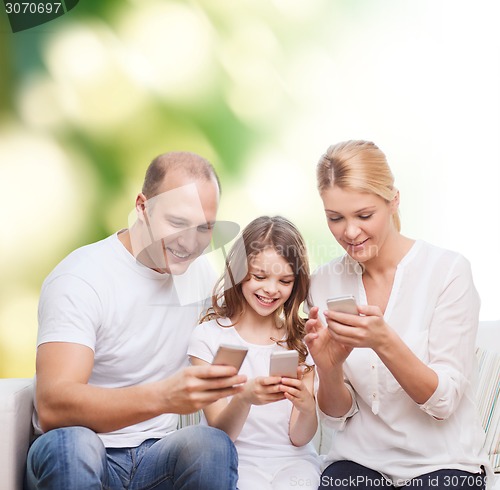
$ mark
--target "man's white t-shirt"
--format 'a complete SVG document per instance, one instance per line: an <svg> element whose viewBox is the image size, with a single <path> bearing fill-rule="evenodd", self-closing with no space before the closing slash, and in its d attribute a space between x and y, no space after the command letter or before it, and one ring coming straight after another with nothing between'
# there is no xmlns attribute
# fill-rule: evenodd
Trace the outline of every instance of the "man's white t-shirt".
<svg viewBox="0 0 500 490"><path fill-rule="evenodd" d="M127 387L162 380L188 365L186 353L190 335L208 305L215 277L213 270L202 256L194 261L183 275L175 276L156 272L137 262L115 235L78 249L65 258L50 274L43 283L39 306L39 329L37 345L49 342L69 342L85 345L94 351L94 364L89 384L105 388ZM152 419L105 434L98 434L106 447L136 447L148 438L160 438L177 428L178 414L163 414ZM182 304L183 288L189 288L189 297L198 300L190 304ZM34 421L36 432L41 432L35 411Z"/></svg>
<svg viewBox="0 0 500 490"><path fill-rule="evenodd" d="M335 429L327 461L350 460L381 472L397 486L404 485L408 479L440 469L458 469L474 473L479 472L481 464L488 468L487 458L482 449L484 436L477 413L471 381L474 375L475 361L475 342L480 301L472 279L470 264L462 255L433 246L423 241L416 241L411 249L398 265L384 319L398 334L418 358L437 373L439 381L436 391L424 404L418 405L405 392L391 373L372 350L367 348L355 348L344 363L344 374L354 396L353 406L344 418L333 418L321 413L323 423ZM362 268L347 254L322 266L313 274L310 293L311 305L318 306L322 319L328 298L344 295L354 295L358 304L367 305L367 299L362 279Z"/></svg>

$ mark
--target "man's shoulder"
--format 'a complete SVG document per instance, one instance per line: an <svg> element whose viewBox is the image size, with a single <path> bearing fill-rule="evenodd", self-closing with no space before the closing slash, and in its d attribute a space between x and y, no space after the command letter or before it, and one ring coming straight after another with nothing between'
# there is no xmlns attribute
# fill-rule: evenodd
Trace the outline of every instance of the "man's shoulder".
<svg viewBox="0 0 500 490"><path fill-rule="evenodd" d="M192 339L197 340L208 341L219 345L221 337L228 335L232 338L232 329L230 328L230 321L226 318L218 318L205 321L197 325L192 334ZM231 343L235 343L232 340Z"/></svg>
<svg viewBox="0 0 500 490"><path fill-rule="evenodd" d="M110 258L114 256L114 250L113 241L117 238L113 235L96 242L79 247L67 255L52 271L47 277L45 282L49 282L55 278L66 274L70 274L74 276L79 276L86 277L95 273L102 271L102 266L109 263Z"/></svg>

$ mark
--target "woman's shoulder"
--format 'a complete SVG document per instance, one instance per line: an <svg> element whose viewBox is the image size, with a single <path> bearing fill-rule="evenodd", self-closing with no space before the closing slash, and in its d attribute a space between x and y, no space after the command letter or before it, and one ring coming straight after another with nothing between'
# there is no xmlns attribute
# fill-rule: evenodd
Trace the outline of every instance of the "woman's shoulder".
<svg viewBox="0 0 500 490"><path fill-rule="evenodd" d="M423 240L417 240L416 244L418 247L418 254L429 264L439 264L445 268L457 267L462 268L470 268L470 261L463 255L460 252L432 244Z"/></svg>

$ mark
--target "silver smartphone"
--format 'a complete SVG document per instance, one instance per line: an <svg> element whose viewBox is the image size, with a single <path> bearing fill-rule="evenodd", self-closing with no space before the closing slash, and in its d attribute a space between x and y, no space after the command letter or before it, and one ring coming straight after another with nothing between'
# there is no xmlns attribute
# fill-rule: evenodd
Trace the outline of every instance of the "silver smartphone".
<svg viewBox="0 0 500 490"><path fill-rule="evenodd" d="M218 349L211 364L222 365L228 365L233 366L239 371L248 351L247 347L225 344L221 344Z"/></svg>
<svg viewBox="0 0 500 490"><path fill-rule="evenodd" d="M285 351L276 351L271 354L269 376L276 376L293 378L297 378L297 371L299 356L298 352L294 350L289 350Z"/></svg>
<svg viewBox="0 0 500 490"><path fill-rule="evenodd" d="M331 298L327 300L327 306L329 310L357 315L359 314L358 311L356 301L354 296L350 295L340 296L335 298Z"/></svg>

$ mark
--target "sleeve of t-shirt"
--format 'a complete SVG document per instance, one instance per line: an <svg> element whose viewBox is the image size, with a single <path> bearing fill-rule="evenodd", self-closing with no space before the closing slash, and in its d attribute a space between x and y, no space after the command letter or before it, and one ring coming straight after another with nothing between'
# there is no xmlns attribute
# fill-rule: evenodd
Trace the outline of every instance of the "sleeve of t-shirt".
<svg viewBox="0 0 500 490"><path fill-rule="evenodd" d="M217 337L215 335L211 335L210 331L211 329L208 322L199 325L195 328L191 336L188 348L188 356L196 357L211 364L213 359L217 345L215 345L216 341L213 340Z"/></svg>
<svg viewBox="0 0 500 490"><path fill-rule="evenodd" d="M37 346L49 342L69 342L81 344L95 350L97 330L101 322L101 303L95 290L84 280L72 274L62 274L45 282L42 288L38 311L38 320L39 324Z"/></svg>

